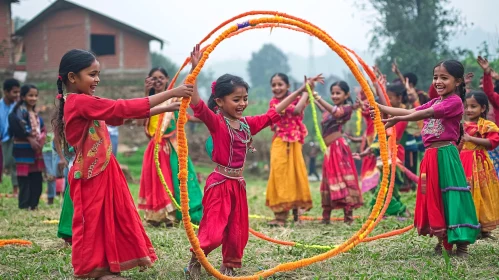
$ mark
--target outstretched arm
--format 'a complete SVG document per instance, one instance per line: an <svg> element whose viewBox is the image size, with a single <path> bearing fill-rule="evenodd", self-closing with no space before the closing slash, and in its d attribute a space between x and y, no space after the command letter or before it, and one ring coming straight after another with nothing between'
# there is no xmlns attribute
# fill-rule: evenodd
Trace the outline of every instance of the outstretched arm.
<svg viewBox="0 0 499 280"><path fill-rule="evenodd" d="M480 56L477 58L477 62L483 70L483 90L484 92L487 96L491 104L495 109L499 108L499 94L495 93L494 90L493 80L491 74L492 70L489 63L487 59L485 59Z"/></svg>
<svg viewBox="0 0 499 280"><path fill-rule="evenodd" d="M387 119L384 119L383 122L385 122L385 128L388 128L393 126L399 122L402 121L418 121L433 117L434 115L434 109L431 107L426 109L417 111L415 110L411 113L406 115L400 116L395 116L391 118Z"/></svg>
<svg viewBox="0 0 499 280"><path fill-rule="evenodd" d="M294 109L293 114L296 115L301 114L307 105L308 95L308 93L306 89L306 84L308 83L312 90L313 90L315 82L318 82L322 84L324 83L324 77L320 74L316 76L307 80L305 76L305 81L303 85L297 90L301 93L303 93L299 101L296 105Z"/></svg>
<svg viewBox="0 0 499 280"><path fill-rule="evenodd" d="M396 116L407 116L417 111L414 109L407 109L391 107L388 106L382 105L378 103L378 107L380 110L382 112L389 115ZM374 110L372 107L371 111L373 112Z"/></svg>

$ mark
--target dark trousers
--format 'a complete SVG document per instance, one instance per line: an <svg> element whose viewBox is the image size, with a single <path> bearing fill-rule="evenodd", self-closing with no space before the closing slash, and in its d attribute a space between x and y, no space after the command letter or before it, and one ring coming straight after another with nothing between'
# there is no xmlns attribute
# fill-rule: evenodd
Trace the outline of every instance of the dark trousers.
<svg viewBox="0 0 499 280"><path fill-rule="evenodd" d="M42 186L43 180L41 172L33 172L26 176L18 176L19 189L19 193L18 197L19 201L19 209L28 209L32 210L36 209L39 203L40 198L42 191Z"/></svg>
<svg viewBox="0 0 499 280"><path fill-rule="evenodd" d="M320 177L317 172L316 163L316 158L314 157L310 157L309 160L309 176L314 175L316 176L317 180L321 181L320 180Z"/></svg>

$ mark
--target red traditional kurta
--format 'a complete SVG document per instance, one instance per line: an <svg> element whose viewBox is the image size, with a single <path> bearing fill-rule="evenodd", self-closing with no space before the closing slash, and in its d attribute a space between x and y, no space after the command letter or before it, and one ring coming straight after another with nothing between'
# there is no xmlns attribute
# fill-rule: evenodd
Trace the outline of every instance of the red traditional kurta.
<svg viewBox="0 0 499 280"><path fill-rule="evenodd" d="M74 205L73 228L72 262L75 276L83 278L99 277L110 273L115 273L138 266L145 267L151 266L157 258L151 243L143 227L125 178L115 157L111 155L109 161L102 171L93 177L85 175L86 169L80 169L84 175L83 177L78 176L75 164L70 171L68 178L71 187L70 192ZM147 98L128 100L115 100L104 99L84 94L70 94L67 98L64 110L64 117L66 125L66 137L69 144L73 147L87 147L81 145L82 139L92 138L87 129L98 120L104 121L108 124L115 126L121 125L124 119L139 118L145 118L149 116L149 102ZM88 151L75 151L83 154L83 160L92 151ZM109 141L109 133L104 129L103 136ZM99 149L96 154L103 154Z"/></svg>
<svg viewBox="0 0 499 280"><path fill-rule="evenodd" d="M249 229L248 210L244 177L228 177L215 171L207 178L203 200L204 212L200 223L198 235L200 245L206 255L222 244L223 266L237 268L241 267L243 252L248 240ZM244 139L245 135L244 131L229 129L222 115L213 113L202 100L196 106L190 105L194 111L194 116L203 121L208 128L213 139L212 161L220 165L234 169L243 168L249 143L243 143L240 138ZM251 135L256 135L259 131L281 119L275 110L271 109L265 114L251 117L245 117L240 120L249 126Z"/></svg>

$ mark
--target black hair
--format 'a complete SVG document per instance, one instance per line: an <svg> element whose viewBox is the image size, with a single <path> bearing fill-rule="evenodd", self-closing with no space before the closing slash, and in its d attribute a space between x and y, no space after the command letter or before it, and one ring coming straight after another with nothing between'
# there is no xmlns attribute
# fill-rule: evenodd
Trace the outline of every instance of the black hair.
<svg viewBox="0 0 499 280"><path fill-rule="evenodd" d="M20 90L20 96L21 98L16 104L13 109L14 113L24 102L24 100L22 100L23 97L27 97L26 96L31 89L37 89L37 87L35 85L31 84L26 84L22 86Z"/></svg>
<svg viewBox="0 0 499 280"><path fill-rule="evenodd" d="M409 83L411 83L415 86L417 85L418 79L417 75L411 72L403 74L405 79L406 77L409 81Z"/></svg>
<svg viewBox="0 0 499 280"><path fill-rule="evenodd" d="M271 76L270 83L272 83L272 79L275 77L280 77L288 87L289 85L290 87L289 78L286 74L282 73L276 73Z"/></svg>
<svg viewBox="0 0 499 280"><path fill-rule="evenodd" d="M68 153L68 144L66 140L64 131L65 129L65 124L63 119L64 115L64 107L65 101L63 97L63 84L66 85L68 81L68 74L71 72L77 74L82 70L90 66L96 59L95 55L89 51L78 49L72 49L64 54L61 60L59 67L57 83L58 94L62 96L59 99L59 107L54 116L52 120L52 125L55 133L57 133L62 141L65 153Z"/></svg>
<svg viewBox="0 0 499 280"><path fill-rule="evenodd" d="M3 90L6 91L11 91L13 87L20 87L20 83L17 79L11 78L7 79L6 79L3 84Z"/></svg>
<svg viewBox="0 0 499 280"><path fill-rule="evenodd" d="M436 67L442 66L446 69L448 73L456 79L461 79L461 83L457 86L457 90L462 101L464 104L466 93L464 79L464 67L462 63L456 60L443 60L445 61L440 61L433 69L433 74ZM461 140L462 136L464 133L464 129L462 123L460 125L460 135L457 142L458 144Z"/></svg>
<svg viewBox="0 0 499 280"><path fill-rule="evenodd" d="M386 90L387 92L389 91L395 93L395 94L397 97L401 97L401 103L403 104L407 104L408 102L408 96L407 91L405 85L400 83L395 83L397 84L392 84L388 86L387 86Z"/></svg>
<svg viewBox="0 0 499 280"><path fill-rule="evenodd" d="M494 91L495 93L499 93L499 80L496 80L494 83Z"/></svg>
<svg viewBox="0 0 499 280"><path fill-rule="evenodd" d="M483 91L473 90L466 95L466 99L473 98L475 99L480 106L485 107L485 111L480 115L482 118L487 118L487 116L489 109L489 101L487 96Z"/></svg>
<svg viewBox="0 0 499 280"><path fill-rule="evenodd" d="M217 79L215 86L211 95L208 101L208 106L212 111L216 112L217 106L215 99L218 98L222 98L233 93L238 87L244 87L248 91L250 86L240 77L234 75L228 74L224 74Z"/></svg>
<svg viewBox="0 0 499 280"><path fill-rule="evenodd" d="M464 81L464 67L462 63L456 60L444 60L435 65L434 69L437 67L442 66L446 69L448 73L456 79L461 79L461 83L457 86L457 90L463 102L465 101L465 97L466 93Z"/></svg>
<svg viewBox="0 0 499 280"><path fill-rule="evenodd" d="M344 81L338 81L331 84L330 89L330 94L332 91L334 86L336 86L340 87L341 90L345 92L345 94L350 94L350 88L346 82ZM346 99L344 104L349 104L347 103L353 104L353 101L350 95L349 95L347 99Z"/></svg>
<svg viewBox="0 0 499 280"><path fill-rule="evenodd" d="M159 71L167 78L169 78L167 71L162 67L155 67L151 69L148 75L148 77L150 77L155 73L153 72ZM151 96L155 94L155 89L153 88L151 88L149 92L149 96ZM165 90L168 85L167 83L165 86Z"/></svg>

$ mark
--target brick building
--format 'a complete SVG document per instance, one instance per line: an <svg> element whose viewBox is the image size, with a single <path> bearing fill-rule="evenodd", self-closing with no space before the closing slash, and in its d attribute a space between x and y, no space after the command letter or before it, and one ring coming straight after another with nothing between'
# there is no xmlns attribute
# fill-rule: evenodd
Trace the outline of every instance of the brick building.
<svg viewBox="0 0 499 280"><path fill-rule="evenodd" d="M61 57L67 51L74 48L84 49L93 51L98 57L104 75L112 75L120 78L134 76L143 77L151 67L149 41L158 41L163 47L163 40L132 27L126 24L73 3L62 0L57 0L17 31L16 35L22 37L26 62L25 66L29 79L53 78L58 69Z"/></svg>
<svg viewBox="0 0 499 280"><path fill-rule="evenodd" d="M20 0L0 0L0 75L3 79L3 76L11 74L14 71L16 63L20 57L20 50L16 51L17 48L20 47L20 41L17 37L13 35L14 31L14 25L11 14L11 3L18 3Z"/></svg>

